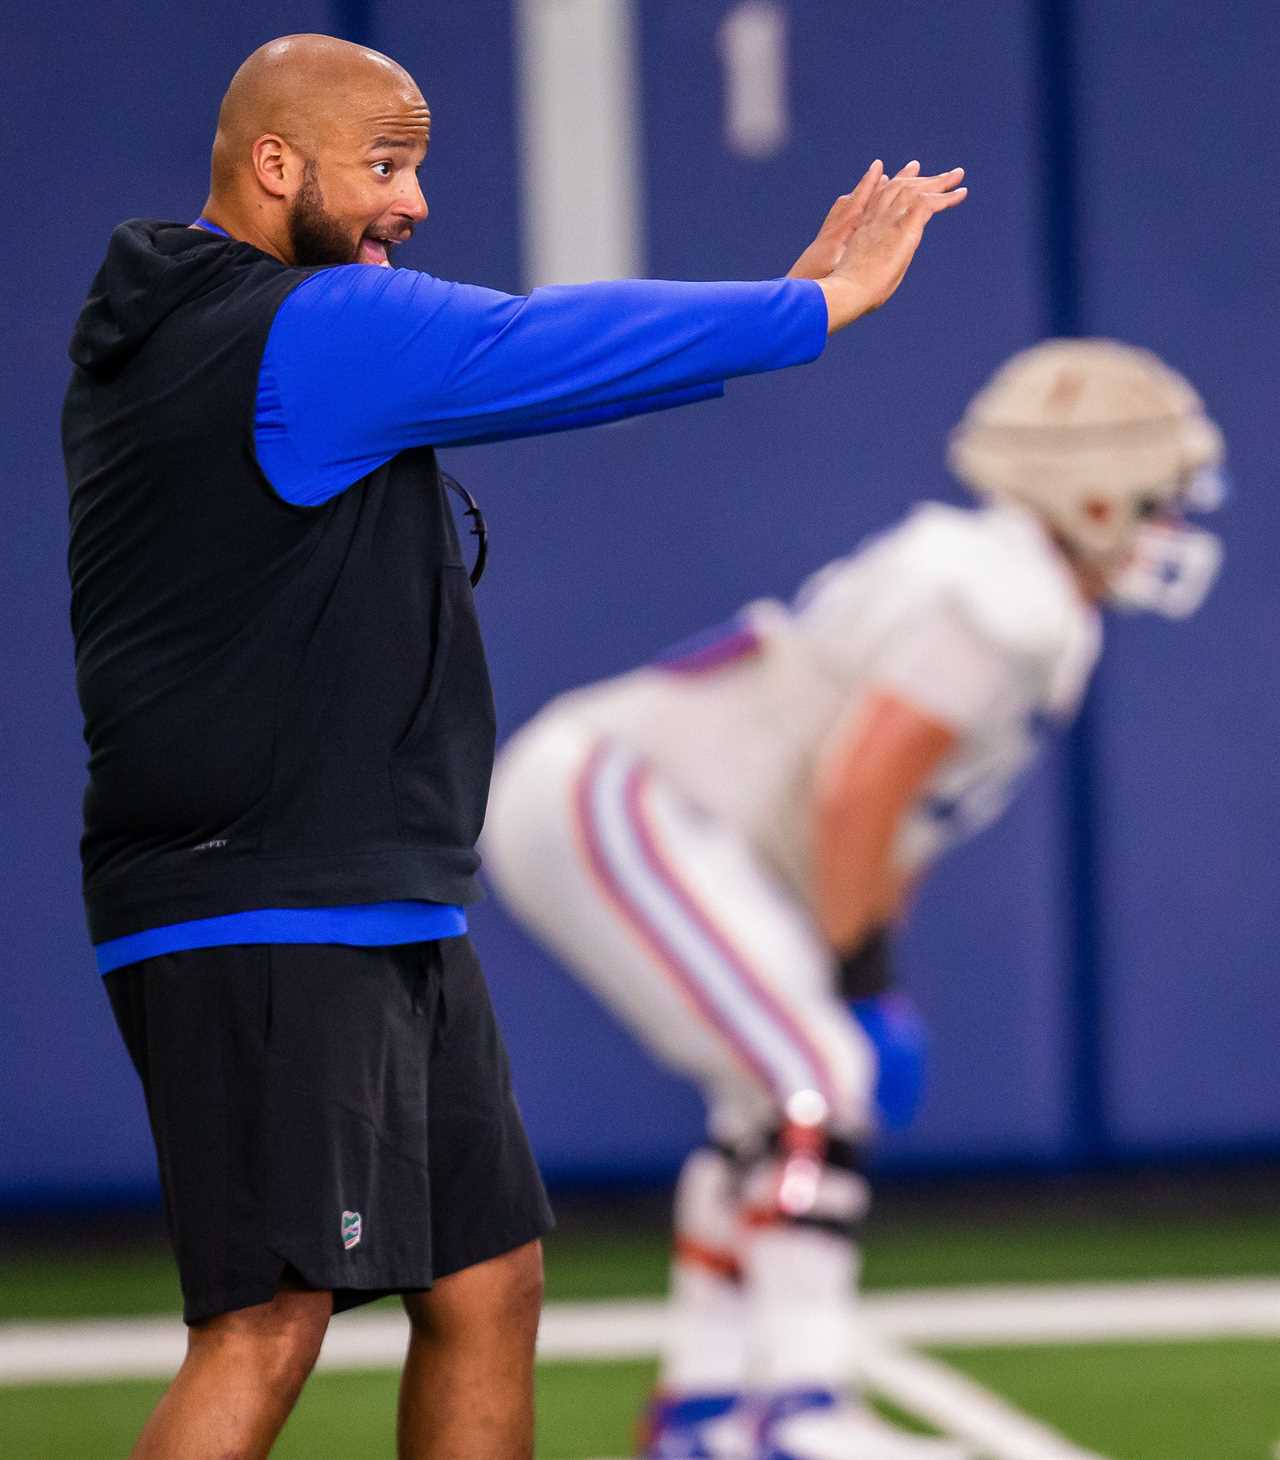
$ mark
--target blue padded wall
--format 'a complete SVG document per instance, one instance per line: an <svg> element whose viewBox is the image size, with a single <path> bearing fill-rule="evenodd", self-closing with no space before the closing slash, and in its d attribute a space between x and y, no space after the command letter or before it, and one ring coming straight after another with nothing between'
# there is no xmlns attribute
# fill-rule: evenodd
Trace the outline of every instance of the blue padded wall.
<svg viewBox="0 0 1280 1460"><path fill-rule="evenodd" d="M24 202L0 243L8 295L1 393L0 472L11 512L0 557L3 780L2 842L6 875L0 885L0 981L6 1012L0 1024L0 1102L6 1129L0 1144L0 1197L82 1197L154 1183L154 1163L141 1098L92 964L79 902L77 848L84 756L73 683L66 580L66 491L59 445L59 415L69 367L66 351L70 330L114 224L129 216L194 217L207 194L209 152L219 99L233 70L251 49L278 33L332 28L329 6L302 0L249 7L189 7L142 0L125 8L50 1L5 14L0 51L7 113L14 122L0 160L4 196Z"/></svg>
<svg viewBox="0 0 1280 1460"><path fill-rule="evenodd" d="M1275 974L1280 927L1274 855L1280 808L1274 748L1280 740L1280 600L1274 563L1280 523L1275 422L1280 368L1280 280L1275 263L1275 206L1255 172L1280 144L1273 80L1280 60L1280 17L1265 0L1237 4L1208 41L1203 9L1192 4L1080 2L1078 102L1081 192L1081 323L1089 333L1114 334L1157 349L1194 381L1226 433L1236 496L1214 524L1228 546L1222 579L1199 616L1178 626L1138 619L1114 622L1100 685L1098 731L1099 907L1105 984L1101 1014L1105 1107L1112 1139L1120 1149L1275 1144L1280 1131L1280 1084L1274 1075L1280 1023Z"/></svg>
<svg viewBox="0 0 1280 1460"><path fill-rule="evenodd" d="M722 403L578 435L449 453L445 464L480 496L493 530L492 567L479 596L504 734L561 688L625 668L753 596L789 593L805 574L923 496L955 497L941 467L942 440L968 396L1000 359L1064 319L1154 346L1192 375L1227 431L1240 494L1222 524L1230 552L1223 580L1203 615L1187 625L1116 622L1084 746L1097 786L1080 817L1078 762L1055 750L1005 821L938 868L903 943L904 974L935 1026L934 1080L920 1124L886 1150L899 1163L1060 1162L1080 1155L1081 1090L1097 1089L1093 1155L1280 1143L1280 1088L1270 1071L1280 1029L1271 967L1279 929L1270 858L1280 804L1273 749L1280 731L1277 596L1269 560L1280 504L1272 492L1277 351L1272 190L1258 161L1274 155L1280 28L1273 6L1244 0L1208 46L1191 0L993 0L984 6L790 3L790 140L765 161L734 156L723 142L717 33L731 0L638 4L646 268L664 277L764 277L784 271L832 201L873 155L969 167L972 201L936 225L900 295L805 369L733 385ZM151 1190L155 1175L141 1100L93 970L79 907L75 850L83 764L66 623L65 498L57 436L68 332L111 225L126 215L192 216L203 199L216 102L238 60L266 37L296 29L346 30L398 56L419 78L436 116L426 182L432 217L404 258L410 265L511 290L520 288L519 150L511 0L428 6L385 0L178 9L143 0L124 11L54 1L5 22L0 62L11 112L75 143L9 147L0 159L6 195L30 204L2 241L11 310L0 397L0 471L14 508L0 549L2 798L0 1097L0 1203ZM637 1177L669 1171L700 1128L696 1098L661 1071L490 902L474 918L537 1150L551 1176ZM1067 831L1083 826L1097 880L1082 901ZM1041 44L1045 16L1075 28L1075 48ZM1082 970L1090 978L1089 1021L1077 1024Z"/></svg>

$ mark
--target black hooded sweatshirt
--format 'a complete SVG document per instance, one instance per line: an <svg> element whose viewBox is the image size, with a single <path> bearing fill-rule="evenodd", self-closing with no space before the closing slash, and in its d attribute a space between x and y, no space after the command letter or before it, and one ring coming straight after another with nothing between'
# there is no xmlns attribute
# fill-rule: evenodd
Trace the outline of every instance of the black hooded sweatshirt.
<svg viewBox="0 0 1280 1460"><path fill-rule="evenodd" d="M415 900L462 904L475 900L476 841L483 817L495 739L492 697L467 574L432 449L408 449L318 508L292 506L275 492L254 457L254 418L259 366L274 316L287 294L314 271L285 265L252 247L178 224L131 222L116 229L70 343L74 369L63 413L63 442L70 489L72 622L89 763L82 856L90 935L98 943L160 925L267 907L291 908Z"/></svg>

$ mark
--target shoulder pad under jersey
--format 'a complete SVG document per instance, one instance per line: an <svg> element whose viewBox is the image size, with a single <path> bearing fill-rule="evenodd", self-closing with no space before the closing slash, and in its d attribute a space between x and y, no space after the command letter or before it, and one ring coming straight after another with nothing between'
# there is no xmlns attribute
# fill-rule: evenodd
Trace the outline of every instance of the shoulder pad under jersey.
<svg viewBox="0 0 1280 1460"><path fill-rule="evenodd" d="M928 504L916 509L891 537L902 579L911 583L918 602L937 598L953 604L980 633L1015 656L1042 664L1052 680L1057 665L1064 657L1075 659L1096 637L1096 614L1081 595L1070 573L1034 516L1018 508L961 509L938 504Z"/></svg>

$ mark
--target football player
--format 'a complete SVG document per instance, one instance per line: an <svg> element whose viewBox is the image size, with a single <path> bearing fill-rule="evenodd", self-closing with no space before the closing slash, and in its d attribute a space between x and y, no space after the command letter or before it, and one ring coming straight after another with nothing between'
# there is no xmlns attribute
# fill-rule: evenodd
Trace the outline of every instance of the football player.
<svg viewBox="0 0 1280 1460"><path fill-rule="evenodd" d="M507 906L667 1064L698 1082L708 1104L708 1141L688 1156L677 1184L669 1324L646 1453L654 1460L723 1455L763 1460L888 1460L959 1455L958 1447L884 1427L851 1394L859 1228L869 1207L862 1155L879 1126L907 1121L918 1096L922 1049L919 1019L890 984L885 935L934 858L999 815L1047 723L1066 724L1078 707L1100 648L1100 604L1124 604L1185 616L1202 600L1220 564L1218 539L1184 523L1187 511L1216 505L1222 437L1189 382L1150 353L1111 340L1049 340L1011 358L976 396L950 439L949 465L981 501L970 510L931 503L815 574L792 603L755 601L728 624L636 671L559 697L511 740L499 760L489 805L485 861Z"/></svg>

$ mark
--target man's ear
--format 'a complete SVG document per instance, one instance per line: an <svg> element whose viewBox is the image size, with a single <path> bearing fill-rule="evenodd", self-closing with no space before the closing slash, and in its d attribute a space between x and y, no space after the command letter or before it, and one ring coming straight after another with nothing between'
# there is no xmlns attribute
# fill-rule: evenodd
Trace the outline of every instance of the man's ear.
<svg viewBox="0 0 1280 1460"><path fill-rule="evenodd" d="M251 163L256 180L270 195L280 198L289 197L296 188L302 167L301 160L290 145L277 134L268 133L258 137L251 148Z"/></svg>

